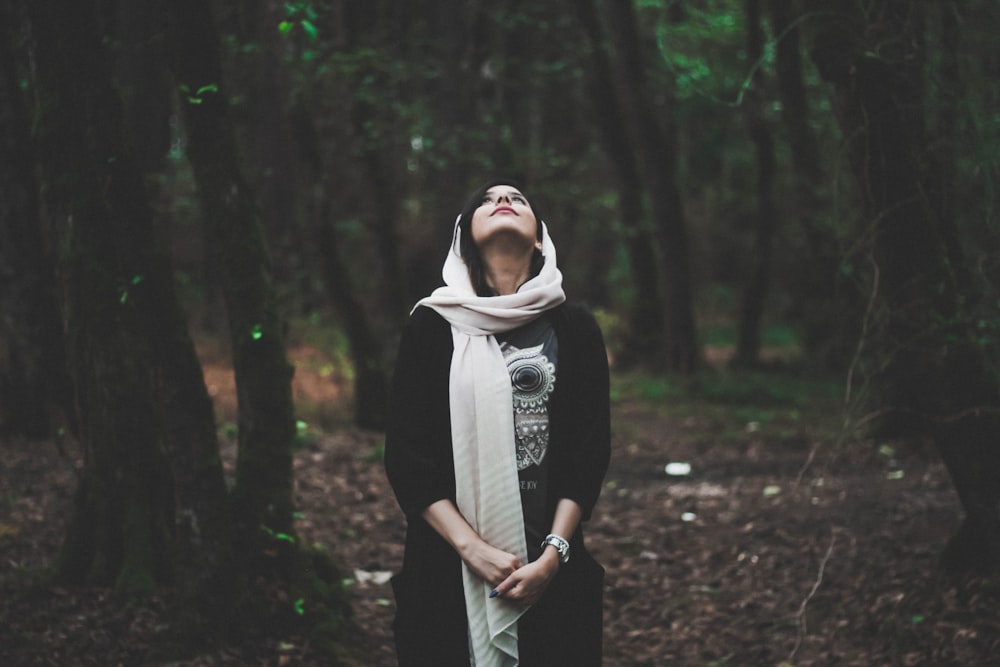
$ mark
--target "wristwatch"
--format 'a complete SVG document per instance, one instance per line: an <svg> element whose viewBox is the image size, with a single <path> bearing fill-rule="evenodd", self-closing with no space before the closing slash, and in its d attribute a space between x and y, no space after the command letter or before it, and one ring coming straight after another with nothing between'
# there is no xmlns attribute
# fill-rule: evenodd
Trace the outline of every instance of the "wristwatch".
<svg viewBox="0 0 1000 667"><path fill-rule="evenodd" d="M544 550L547 545L551 545L556 548L560 562L564 564L568 562L570 555L570 544L563 538L554 534L549 534L544 539L540 547Z"/></svg>

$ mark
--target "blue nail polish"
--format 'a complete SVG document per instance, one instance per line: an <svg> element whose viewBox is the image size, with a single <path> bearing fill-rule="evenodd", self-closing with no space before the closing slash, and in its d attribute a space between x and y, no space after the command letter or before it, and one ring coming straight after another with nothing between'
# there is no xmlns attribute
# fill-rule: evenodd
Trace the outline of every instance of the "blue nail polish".
<svg viewBox="0 0 1000 667"><path fill-rule="evenodd" d="M490 592L489 597L489 598L493 598L497 596L498 595L498 591L495 589L494 589Z"/></svg>

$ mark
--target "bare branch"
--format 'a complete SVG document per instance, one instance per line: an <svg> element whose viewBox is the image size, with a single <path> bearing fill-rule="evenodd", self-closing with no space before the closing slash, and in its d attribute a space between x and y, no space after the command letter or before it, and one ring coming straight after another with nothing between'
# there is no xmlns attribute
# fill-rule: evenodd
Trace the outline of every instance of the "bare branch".
<svg viewBox="0 0 1000 667"><path fill-rule="evenodd" d="M827 550L819 565L816 579L807 596L804 598L796 615L797 625L797 634L795 644L786 661L791 663L794 657L801 645L807 631L806 616L806 611L808 604L818 591L823 579L825 568L832 555L836 541L836 532L831 530L831 539Z"/></svg>

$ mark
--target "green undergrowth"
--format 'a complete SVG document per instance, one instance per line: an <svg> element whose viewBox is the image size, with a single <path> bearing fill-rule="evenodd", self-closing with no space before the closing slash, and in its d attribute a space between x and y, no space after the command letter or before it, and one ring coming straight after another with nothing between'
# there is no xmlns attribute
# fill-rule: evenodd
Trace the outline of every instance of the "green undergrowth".
<svg viewBox="0 0 1000 667"><path fill-rule="evenodd" d="M748 431L775 438L802 437L836 440L843 422L841 400L843 389L839 378L807 375L788 369L747 370L704 368L691 376L668 374L664 375L641 372L613 372L611 390L613 406L643 412L669 420L704 419L720 425L723 429L722 437L743 437Z"/></svg>

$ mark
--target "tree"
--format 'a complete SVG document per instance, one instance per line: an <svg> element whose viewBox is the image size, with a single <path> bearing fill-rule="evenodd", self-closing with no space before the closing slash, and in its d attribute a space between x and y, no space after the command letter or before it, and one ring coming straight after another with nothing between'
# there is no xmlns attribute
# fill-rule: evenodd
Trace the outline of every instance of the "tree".
<svg viewBox="0 0 1000 667"><path fill-rule="evenodd" d="M82 2L63 9L32 3L29 8L36 48L39 129L36 145L48 196L46 203L60 243L59 271L69 370L73 380L78 437L84 450L84 464L75 509L57 567L57 578L64 583L113 583L121 594L149 593L170 582L177 587L185 629L197 628L204 639L225 627L225 603L232 593L224 485L215 437L211 402L174 293L171 265L157 244L140 170L124 139L122 104L111 82L109 54L103 51L97 3Z"/></svg>
<svg viewBox="0 0 1000 667"><path fill-rule="evenodd" d="M40 226L40 205L34 171L25 167L34 161L28 133L29 122L25 96L20 88L13 31L20 23L8 3L0 3L0 23L4 26L0 36L0 314L0 415L0 432L34 438L51 436L58 418L68 418L69 392L55 290L51 243L47 243Z"/></svg>
<svg viewBox="0 0 1000 667"><path fill-rule="evenodd" d="M182 101L188 140L188 156L193 168L211 257L219 265L228 319L238 400L238 451L235 483L229 497L237 566L243 578L264 589L246 593L238 604L247 604L246 631L293 626L302 615L315 640L334 660L347 641L349 606L341 591L337 568L321 554L301 548L295 534L292 462L295 422L290 382L293 370L286 357L284 335L267 243L253 192L241 170L213 17L208 7L196 0L172 2L169 12L173 70ZM300 601L298 610L281 599L289 594ZM265 595L278 590L271 600Z"/></svg>
<svg viewBox="0 0 1000 667"><path fill-rule="evenodd" d="M665 283L667 365L670 369L683 372L693 372L700 359L694 318L693 297L686 225L676 177L677 145L673 137L677 127L669 115L662 124L654 111L646 78L644 60L633 2L607 2L606 13L616 56L614 60L616 76L621 86L625 124L639 153L646 194L650 202L650 212L662 255ZM680 18L680 3L671 7L673 21ZM671 95L669 90L660 93Z"/></svg>
<svg viewBox="0 0 1000 667"><path fill-rule="evenodd" d="M198 2L176 2L170 7L172 57L188 134L188 156L193 167L202 209L210 258L219 265L228 318L239 404L239 448L236 485L232 492L237 548L239 554L280 554L273 565L277 572L288 572L294 547L292 480L292 448L295 426L290 384L292 369L285 356L283 325L278 310L269 254L253 192L240 170L234 128L229 118L217 38L208 8Z"/></svg>
<svg viewBox="0 0 1000 667"><path fill-rule="evenodd" d="M927 90L923 75L925 62L926 5L898 0L871 1L866 15L855 5L817 1L809 7L825 17L815 25L811 53L820 73L836 92L837 111L870 226L878 303L867 348L867 362L873 373L881 434L910 437L930 434L949 471L967 516L943 556L945 565L955 570L997 572L1000 564L1000 452L995 443L1000 427L997 352L993 343L979 335L982 294L968 288L973 283L961 277L967 265L956 243L956 222L939 199L947 195L947 183L930 184L935 156L930 153L924 112Z"/></svg>
<svg viewBox="0 0 1000 667"><path fill-rule="evenodd" d="M590 41L591 64L588 85L593 111L606 152L614 165L619 182L618 204L636 295L629 321L629 336L622 362L624 366L637 365L652 369L667 368L667 336L665 328L666 317L661 287L662 275L659 268L652 232L648 228L643 200L643 188L638 161L632 141L622 122L621 102L616 91L615 78L597 8L593 0L575 3L578 16Z"/></svg>
<svg viewBox="0 0 1000 667"><path fill-rule="evenodd" d="M820 145L814 125L819 124L819 115L813 113L802 55L800 23L803 17L797 12L798 4L790 0L767 0L767 9L775 41L775 73L784 131L790 155L791 184L787 199L788 205L780 210L788 220L797 222L797 227L804 240L802 247L785 260L793 277L788 283L792 304L789 314L800 330L807 355L821 368L839 369L849 362L854 336L853 323L864 314L854 287L845 288L841 265L844 258L837 242L843 236L850 237L850 233L840 233L833 216L834 204L831 200Z"/></svg>
<svg viewBox="0 0 1000 667"><path fill-rule="evenodd" d="M773 236L777 223L777 212L774 202L775 153L770 129L765 113L766 108L763 71L764 37L761 21L761 0L746 0L747 55L753 69L742 108L745 123L755 149L757 163L756 172L755 210L752 216L755 235L751 250L750 270L745 283L740 313L737 344L733 364L752 365L758 361L761 343L761 323L770 280Z"/></svg>

